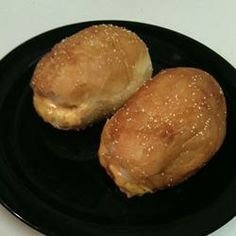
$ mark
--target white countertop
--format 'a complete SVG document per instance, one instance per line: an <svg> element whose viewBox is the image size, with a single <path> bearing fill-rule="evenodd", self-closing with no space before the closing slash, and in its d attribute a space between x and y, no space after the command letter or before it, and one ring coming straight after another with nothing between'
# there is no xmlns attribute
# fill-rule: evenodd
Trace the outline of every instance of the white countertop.
<svg viewBox="0 0 236 236"><path fill-rule="evenodd" d="M69 24L78 22L96 20L128 20L148 23L157 25L177 31L189 36L199 41L212 49L222 56L236 68L236 31L235 27L236 23L236 0L181 0L118 0L41 0L0 0L0 59L15 47L32 37L50 29ZM23 223L11 214L0 205L0 236L37 236L42 235ZM211 234L211 236L236 236L236 217L223 227Z"/></svg>

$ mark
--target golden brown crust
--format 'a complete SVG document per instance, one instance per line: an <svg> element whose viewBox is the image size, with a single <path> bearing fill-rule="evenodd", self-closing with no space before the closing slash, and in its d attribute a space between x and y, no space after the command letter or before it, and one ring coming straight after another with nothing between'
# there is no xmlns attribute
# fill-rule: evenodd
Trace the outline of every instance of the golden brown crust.
<svg viewBox="0 0 236 236"><path fill-rule="evenodd" d="M148 79L151 77L152 69L151 61L146 45L137 35L132 32L120 27L109 25L97 25L85 29L63 40L54 46L51 51L40 60L35 70L31 84L35 95L34 104L36 109L43 119L58 128L69 129L76 127L79 128L85 126L89 123L115 110ZM67 119L67 112L74 116L72 113L76 114L78 120L74 119ZM56 107L53 111L50 109L52 104Z"/></svg>
<svg viewBox="0 0 236 236"><path fill-rule="evenodd" d="M196 172L209 161L211 157L215 154L221 145L224 139L226 130L226 106L224 96L222 90L219 85L212 76L202 70L191 68L176 68L161 71L154 79L149 81L136 92L127 102L106 124L102 133L99 151L99 159L101 164L112 177L121 190L126 193L128 197L166 188L177 184L185 180Z"/></svg>

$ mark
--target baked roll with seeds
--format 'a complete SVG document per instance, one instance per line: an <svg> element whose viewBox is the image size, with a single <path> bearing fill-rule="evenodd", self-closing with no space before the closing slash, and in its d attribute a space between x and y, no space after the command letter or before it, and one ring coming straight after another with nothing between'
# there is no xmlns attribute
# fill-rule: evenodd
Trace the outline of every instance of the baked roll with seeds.
<svg viewBox="0 0 236 236"><path fill-rule="evenodd" d="M96 120L113 112L118 108L147 80L151 77L152 70L152 66L148 50L144 42L134 33L124 28L111 25L96 25L85 29L63 40L54 46L51 51L44 56L38 63L34 72L31 84L34 93L33 100L34 106L39 115L47 122L60 129L79 129L85 127Z"/></svg>
<svg viewBox="0 0 236 236"><path fill-rule="evenodd" d="M107 121L102 133L99 151L99 159L101 164L121 190L129 197L140 195L173 186L187 179L199 170L210 160L220 147L224 139L226 131L226 104L222 89L213 77L207 73L201 70L192 68L176 68L161 71L154 79L149 81L136 92L127 102L123 107L119 109L111 119Z"/></svg>

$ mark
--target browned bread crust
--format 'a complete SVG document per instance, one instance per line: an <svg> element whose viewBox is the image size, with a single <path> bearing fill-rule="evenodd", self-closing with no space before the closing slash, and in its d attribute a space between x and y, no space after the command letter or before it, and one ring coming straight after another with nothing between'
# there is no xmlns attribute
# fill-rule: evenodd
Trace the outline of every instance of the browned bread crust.
<svg viewBox="0 0 236 236"><path fill-rule="evenodd" d="M194 174L210 160L220 147L224 139L226 131L226 105L223 92L219 85L213 77L207 73L201 70L192 68L176 68L161 71L154 79L149 81L136 92L127 102L123 107L119 109L111 119L107 121L102 133L99 151L99 159L101 164L119 187L129 197L155 191L176 185Z"/></svg>
<svg viewBox="0 0 236 236"><path fill-rule="evenodd" d="M33 99L35 108L38 113L45 121L50 123L55 127L61 129L78 129L85 127L89 124L102 117L113 112L118 108L148 79L150 79L152 71L152 66L148 50L144 42L134 33L124 28L111 25L96 25L85 29L63 40L54 46L51 51L42 58L37 65L31 83L33 89L34 95Z"/></svg>

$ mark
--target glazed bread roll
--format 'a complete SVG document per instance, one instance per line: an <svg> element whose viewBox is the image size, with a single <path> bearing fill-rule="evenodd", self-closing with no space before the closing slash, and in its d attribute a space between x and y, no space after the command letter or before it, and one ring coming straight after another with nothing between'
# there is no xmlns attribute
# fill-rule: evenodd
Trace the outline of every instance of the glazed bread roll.
<svg viewBox="0 0 236 236"><path fill-rule="evenodd" d="M113 112L123 104L145 81L151 77L152 70L152 66L148 50L144 42L134 33L124 28L111 25L96 25L85 29L63 40L54 46L51 51L42 58L37 65L32 78L31 85L33 89L33 103L38 114L47 122L60 129L79 129L85 127L96 120Z"/></svg>
<svg viewBox="0 0 236 236"><path fill-rule="evenodd" d="M107 121L102 133L99 151L99 159L101 164L122 191L129 197L136 195L141 195L147 192L151 192L173 186L185 180L194 174L207 163L220 147L224 139L226 131L226 104L222 89L213 77L207 73L201 70L192 68L176 68L161 71L154 79L149 81L132 96L123 107L119 109L111 119Z"/></svg>

